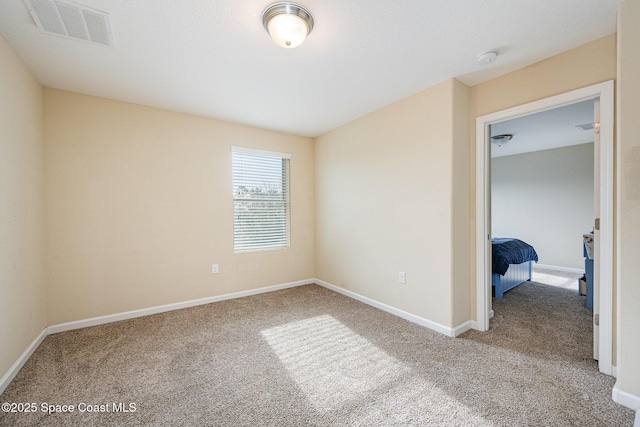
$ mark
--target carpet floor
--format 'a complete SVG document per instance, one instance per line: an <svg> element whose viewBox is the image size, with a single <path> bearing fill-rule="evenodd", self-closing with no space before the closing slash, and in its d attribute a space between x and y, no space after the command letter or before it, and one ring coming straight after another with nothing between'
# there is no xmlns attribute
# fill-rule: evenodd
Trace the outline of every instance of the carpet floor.
<svg viewBox="0 0 640 427"><path fill-rule="evenodd" d="M535 264L532 267L532 279L534 282L556 286L575 290L573 291L578 292L578 281L583 275L583 273L568 272L554 269L540 267Z"/></svg>
<svg viewBox="0 0 640 427"><path fill-rule="evenodd" d="M523 284L494 301L495 316L487 333L472 331L451 339L316 285L311 285L47 336L0 398L0 402L35 403L35 413L0 413L0 425L83 426L87 425L300 426L633 426L634 412L611 401L614 379L598 372L596 362L591 359L590 311L584 309L584 298L569 290L531 282ZM74 405L74 413L63 413L42 411L50 405Z"/></svg>

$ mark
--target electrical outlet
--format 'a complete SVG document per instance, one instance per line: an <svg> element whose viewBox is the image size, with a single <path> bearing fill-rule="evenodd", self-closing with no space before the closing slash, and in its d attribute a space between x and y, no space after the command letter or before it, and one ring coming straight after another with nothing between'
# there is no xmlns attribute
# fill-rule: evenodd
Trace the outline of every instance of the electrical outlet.
<svg viewBox="0 0 640 427"><path fill-rule="evenodd" d="M404 284L406 284L406 273L401 271L399 273L398 279L399 283Z"/></svg>
<svg viewBox="0 0 640 427"><path fill-rule="evenodd" d="M212 264L212 272L213 274L217 274L219 272L219 268L218 264Z"/></svg>

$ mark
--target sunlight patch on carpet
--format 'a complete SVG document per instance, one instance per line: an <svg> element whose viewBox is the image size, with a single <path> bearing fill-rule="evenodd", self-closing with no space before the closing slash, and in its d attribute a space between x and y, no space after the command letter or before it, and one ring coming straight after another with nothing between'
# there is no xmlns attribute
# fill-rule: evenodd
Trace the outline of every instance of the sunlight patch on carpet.
<svg viewBox="0 0 640 427"><path fill-rule="evenodd" d="M548 274L532 271L532 281L553 286L560 287L568 289L573 289L578 290L578 279L571 277L563 277L555 275Z"/></svg>
<svg viewBox="0 0 640 427"><path fill-rule="evenodd" d="M290 373L297 384L318 410L333 409L341 404L345 398L368 392L384 385L400 377L407 369L397 360L375 346L329 315L324 315L264 330L260 332Z"/></svg>
<svg viewBox="0 0 640 427"><path fill-rule="evenodd" d="M410 422L413 417L412 410L431 412L435 416L458 414L468 420L474 420L474 425L490 425L446 392L424 378L416 375L411 368L379 348L331 316L323 315L260 331L262 335L288 371L292 378L307 397L309 402L319 411L325 412L337 410L346 405L357 402L353 415L356 419L381 417L393 424ZM406 408L413 408L409 413Z"/></svg>

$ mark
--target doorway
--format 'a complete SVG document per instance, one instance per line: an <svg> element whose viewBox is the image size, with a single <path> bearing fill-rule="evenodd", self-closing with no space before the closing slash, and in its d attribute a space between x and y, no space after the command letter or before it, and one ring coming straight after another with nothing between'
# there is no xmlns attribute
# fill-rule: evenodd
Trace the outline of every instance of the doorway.
<svg viewBox="0 0 640 427"><path fill-rule="evenodd" d="M599 358L599 371L609 375L613 375L612 356L613 318L612 283L613 279L613 130L614 124L613 109L614 97L613 80L508 109L476 118L476 282L476 305L477 315L475 329L482 331L488 330L491 311L491 271L490 267L491 241L491 230L490 147L490 128L492 124L592 99L597 100L595 112L597 137L594 146L596 195L596 212L599 216L596 226L595 268L594 305L594 334L598 334L596 351Z"/></svg>

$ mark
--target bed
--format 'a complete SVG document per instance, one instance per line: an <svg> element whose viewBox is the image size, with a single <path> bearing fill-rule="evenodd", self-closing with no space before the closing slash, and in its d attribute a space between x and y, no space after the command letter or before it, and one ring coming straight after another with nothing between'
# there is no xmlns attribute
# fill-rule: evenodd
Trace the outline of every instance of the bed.
<svg viewBox="0 0 640 427"><path fill-rule="evenodd" d="M532 263L538 261L538 256L534 248L530 245L518 239L512 238L492 238L492 284L494 291L495 299L502 299L504 293L524 282L531 280L531 275Z"/></svg>

